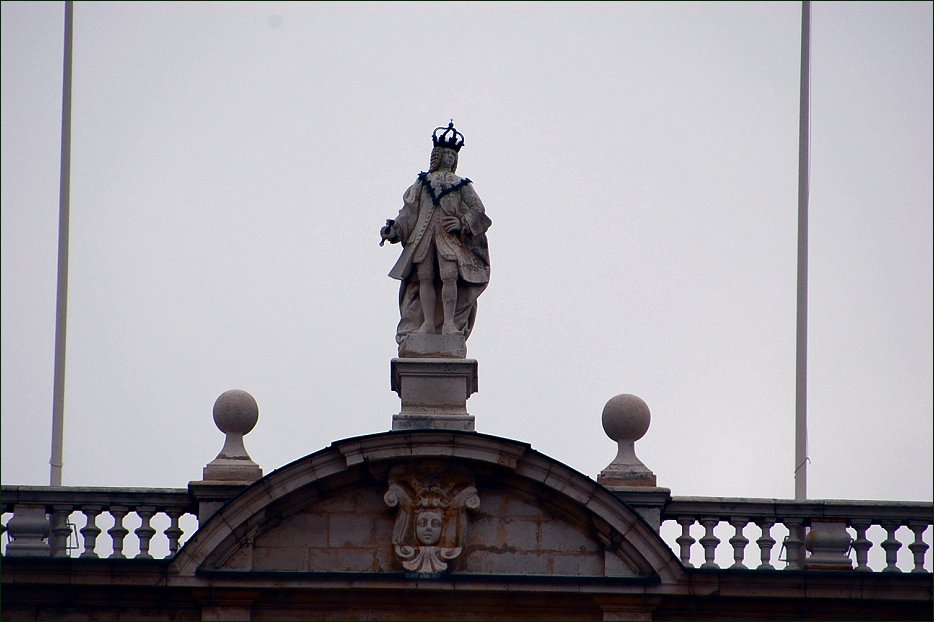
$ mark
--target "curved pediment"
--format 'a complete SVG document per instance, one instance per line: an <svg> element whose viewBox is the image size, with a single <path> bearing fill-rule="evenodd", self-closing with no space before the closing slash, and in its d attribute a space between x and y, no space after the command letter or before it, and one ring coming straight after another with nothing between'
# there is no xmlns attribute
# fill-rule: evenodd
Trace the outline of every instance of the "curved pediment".
<svg viewBox="0 0 934 622"><path fill-rule="evenodd" d="M205 571L300 573L398 573L652 578L679 582L684 570L662 539L641 517L596 482L522 443L470 432L413 431L386 433L343 440L270 473L223 506L183 547L172 562L172 571L183 576Z"/></svg>

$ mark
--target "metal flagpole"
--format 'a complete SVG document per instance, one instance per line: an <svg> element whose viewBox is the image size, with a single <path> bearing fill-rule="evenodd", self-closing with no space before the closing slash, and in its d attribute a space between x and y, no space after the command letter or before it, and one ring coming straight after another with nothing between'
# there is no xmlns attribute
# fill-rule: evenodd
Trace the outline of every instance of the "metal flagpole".
<svg viewBox="0 0 934 622"><path fill-rule="evenodd" d="M807 357L808 265L808 211L809 189L809 72L810 0L802 0L801 64L799 125L798 217L797 272L796 378L795 457L795 500L800 501L807 499L807 470L808 458L807 435Z"/></svg>
<svg viewBox="0 0 934 622"><path fill-rule="evenodd" d="M58 264L56 303L53 409L51 456L50 461L50 486L62 486L64 403L65 358L68 278L70 184L71 108L73 1L68 0L65 5L63 81L61 139Z"/></svg>

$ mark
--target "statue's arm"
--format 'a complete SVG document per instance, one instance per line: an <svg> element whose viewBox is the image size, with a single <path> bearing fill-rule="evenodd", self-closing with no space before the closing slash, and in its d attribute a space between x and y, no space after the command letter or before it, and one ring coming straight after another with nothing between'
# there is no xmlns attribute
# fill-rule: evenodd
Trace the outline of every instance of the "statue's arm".
<svg viewBox="0 0 934 622"><path fill-rule="evenodd" d="M418 210L417 205L420 188L420 183L415 183L403 194L403 205L395 219L387 219L386 224L380 229L381 239L381 245L386 241L393 243L403 242L407 240L409 234L413 229L418 217Z"/></svg>
<svg viewBox="0 0 934 622"><path fill-rule="evenodd" d="M485 209L482 202L474 189L472 184L469 184L462 189L461 199L467 208L461 218L463 226L461 230L465 230L474 236L478 236L484 233L491 226L492 222L485 214Z"/></svg>

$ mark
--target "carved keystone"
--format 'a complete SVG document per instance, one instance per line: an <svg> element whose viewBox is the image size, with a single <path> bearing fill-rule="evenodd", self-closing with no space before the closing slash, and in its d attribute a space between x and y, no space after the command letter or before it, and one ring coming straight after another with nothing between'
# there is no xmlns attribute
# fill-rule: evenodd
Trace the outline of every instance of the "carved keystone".
<svg viewBox="0 0 934 622"><path fill-rule="evenodd" d="M437 462L428 462L413 466L395 466L390 472L384 502L391 508L399 508L393 531L392 545L397 557L405 569L411 572L434 574L447 570L449 562L461 554L466 537L466 510L478 510L480 502L472 473L464 467L454 467Z"/></svg>

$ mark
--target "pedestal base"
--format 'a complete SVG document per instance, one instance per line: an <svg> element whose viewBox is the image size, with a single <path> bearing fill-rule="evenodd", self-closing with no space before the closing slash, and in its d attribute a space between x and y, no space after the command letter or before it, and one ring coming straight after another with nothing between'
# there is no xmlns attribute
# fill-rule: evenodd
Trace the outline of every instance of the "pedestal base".
<svg viewBox="0 0 934 622"><path fill-rule="evenodd" d="M398 358L391 361L391 387L401 398L401 412L393 417L392 430L437 429L475 431L474 417L467 412L466 401L477 389L477 361L472 359L432 358Z"/></svg>
<svg viewBox="0 0 934 622"><path fill-rule="evenodd" d="M421 334L413 333L406 336L399 346L399 358L430 358L465 359L467 351L465 336L459 335Z"/></svg>
<svg viewBox="0 0 934 622"><path fill-rule="evenodd" d="M471 415L415 415L395 414L392 418L392 431L432 429L467 431L475 431L475 417Z"/></svg>
<svg viewBox="0 0 934 622"><path fill-rule="evenodd" d="M203 481L220 481L253 482L263 477L262 469L248 457L244 458L225 458L217 457L203 468Z"/></svg>

